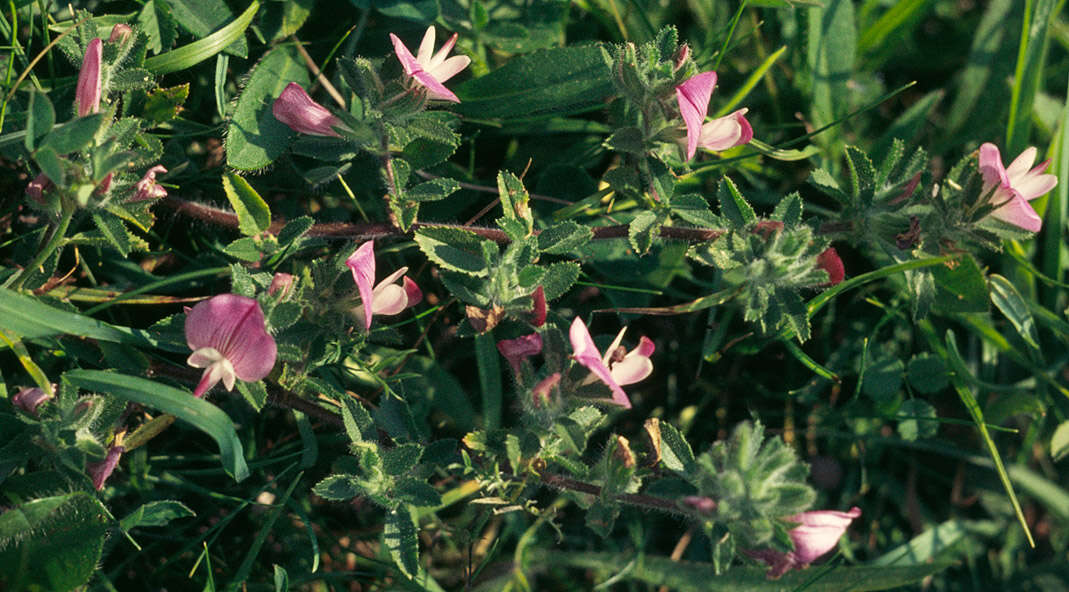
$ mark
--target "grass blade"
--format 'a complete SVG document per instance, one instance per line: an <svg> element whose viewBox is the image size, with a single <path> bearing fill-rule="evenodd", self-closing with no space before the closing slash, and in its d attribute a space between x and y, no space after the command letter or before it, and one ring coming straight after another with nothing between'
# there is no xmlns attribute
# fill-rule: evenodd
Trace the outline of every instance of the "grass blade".
<svg viewBox="0 0 1069 592"><path fill-rule="evenodd" d="M249 470L244 459L243 448L230 418L217 407L201 399L195 398L188 392L143 378L106 371L75 369L64 374L64 380L78 387L97 392L108 393L167 413L187 422L213 438L218 445L222 464L225 471L239 482L249 476Z"/></svg>
<svg viewBox="0 0 1069 592"><path fill-rule="evenodd" d="M1034 100L1040 85L1047 47L1050 21L1055 13L1055 5L1064 3L1057 0L1027 0L1015 74L1011 97L1009 119L1007 129L1007 154L1015 155L1022 151L1028 143Z"/></svg>
<svg viewBox="0 0 1069 592"><path fill-rule="evenodd" d="M191 67L219 53L225 48L242 36L258 10L260 5L258 0L254 0L247 9L232 22L210 35L181 47L153 57L146 60L144 64L145 68L159 75L175 72Z"/></svg>

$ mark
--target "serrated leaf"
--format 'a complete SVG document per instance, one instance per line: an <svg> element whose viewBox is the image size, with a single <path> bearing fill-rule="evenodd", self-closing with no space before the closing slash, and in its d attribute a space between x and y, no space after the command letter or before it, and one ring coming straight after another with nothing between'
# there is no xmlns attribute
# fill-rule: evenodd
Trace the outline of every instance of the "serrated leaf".
<svg viewBox="0 0 1069 592"><path fill-rule="evenodd" d="M784 197L777 205L772 214L771 219L781 221L785 227L794 227L801 223L804 209L804 205L798 192L792 192Z"/></svg>
<svg viewBox="0 0 1069 592"><path fill-rule="evenodd" d="M260 412L266 404L268 397L267 391L262 381L250 382L238 381L236 386L244 398L253 408L256 412Z"/></svg>
<svg viewBox="0 0 1069 592"><path fill-rule="evenodd" d="M819 168L812 171L808 180L810 184L816 187L826 194L834 198L842 204L850 204L852 200L840 187L834 176L824 169Z"/></svg>
<svg viewBox="0 0 1069 592"><path fill-rule="evenodd" d="M68 154L82 149L89 145L93 138L104 122L104 117L102 113L97 113L77 118L53 128L41 141L41 146L50 148L60 155Z"/></svg>
<svg viewBox="0 0 1069 592"><path fill-rule="evenodd" d="M361 496L364 492L363 488L359 486L357 479L349 475L336 474L328 476L319 482L312 488L312 492L321 497L328 500L341 502L350 500L355 497Z"/></svg>
<svg viewBox="0 0 1069 592"><path fill-rule="evenodd" d="M92 214L93 222L112 247L113 247L125 258L131 250L129 236L125 227L121 220L116 216L110 213L102 211L99 211Z"/></svg>
<svg viewBox="0 0 1069 592"><path fill-rule="evenodd" d="M375 436L373 430L374 423L369 413L356 398L343 394L341 398L343 423L347 434L352 442L360 442L366 439L373 441Z"/></svg>
<svg viewBox="0 0 1069 592"><path fill-rule="evenodd" d="M645 139L643 133L639 128L631 126L626 126L618 129L603 142L603 146L611 150L637 155L642 155L646 152Z"/></svg>
<svg viewBox="0 0 1069 592"><path fill-rule="evenodd" d="M1035 350L1039 352L1038 334L1033 316L1025 300L1009 280L999 274L991 274L988 279L991 300L1013 325L1024 341Z"/></svg>
<svg viewBox="0 0 1069 592"><path fill-rule="evenodd" d="M527 235L533 227L533 221L529 205L529 195L522 181L512 173L508 171L499 171L497 178L498 191L504 216L508 219L523 220Z"/></svg>
<svg viewBox="0 0 1069 592"><path fill-rule="evenodd" d="M419 570L419 562L418 531L407 506L402 506L387 514L383 533L384 541L395 563L402 573L410 578L415 576Z"/></svg>
<svg viewBox="0 0 1069 592"><path fill-rule="evenodd" d="M123 530L130 530L134 528L148 526L152 527L165 526L174 520L182 518L196 516L195 512L177 500L162 500L145 503L120 520L120 525Z"/></svg>
<svg viewBox="0 0 1069 592"><path fill-rule="evenodd" d="M460 189L459 185L455 180L447 178L438 178L427 181L406 189L406 198L418 202L435 201L443 199Z"/></svg>
<svg viewBox="0 0 1069 592"><path fill-rule="evenodd" d="M85 586L97 567L112 519L106 509L95 497L84 492L76 492L70 494L33 500L9 509L0 515L0 585L14 589L65 592Z"/></svg>
<svg viewBox="0 0 1069 592"><path fill-rule="evenodd" d="M416 230L415 240L423 253L432 261L445 269L477 277L485 277L488 273L488 263L483 256L483 243L490 242L469 231L454 228L438 227L429 227ZM490 244L496 249L496 245Z"/></svg>
<svg viewBox="0 0 1069 592"><path fill-rule="evenodd" d="M721 214L726 219L734 226L740 228L756 221L756 214L750 205L741 194L732 180L725 176L719 185L717 195L720 204Z"/></svg>
<svg viewBox="0 0 1069 592"><path fill-rule="evenodd" d="M679 430L669 423L662 421L660 425L661 435L661 460L665 467L679 473L691 473L695 466L695 458L691 447Z"/></svg>
<svg viewBox="0 0 1069 592"><path fill-rule="evenodd" d="M565 221L554 225L542 231L538 236L538 246L541 251L551 254L566 254L579 247L587 244L593 236L591 229L571 221Z"/></svg>
<svg viewBox="0 0 1069 592"><path fill-rule="evenodd" d="M431 486L425 482L414 479L407 478L398 480L395 486L393 492L396 497L401 499L404 504L419 507L436 507L442 504L442 499L440 494Z"/></svg>
<svg viewBox="0 0 1069 592"><path fill-rule="evenodd" d="M232 172L228 172L223 175L222 184L225 193L238 218L240 231L247 236L257 235L267 230L271 223L271 213L266 203L244 178Z"/></svg>
<svg viewBox="0 0 1069 592"><path fill-rule="evenodd" d="M645 211L634 217L628 227L628 235L629 241L632 247L639 255L643 255L647 253L652 245L654 237L657 236L666 219L666 214L662 211Z"/></svg>
<svg viewBox="0 0 1069 592"><path fill-rule="evenodd" d="M389 475L395 476L402 475L412 470L418 463L423 451L422 444L408 443L383 451L382 456L384 471Z"/></svg>
<svg viewBox="0 0 1069 592"><path fill-rule="evenodd" d="M307 70L293 45L280 45L269 51L252 69L234 108L233 117L227 128L226 143L227 165L239 170L258 170L267 166L282 154L295 132L275 118L269 105L277 98L288 83L295 82L307 88L310 82Z"/></svg>
<svg viewBox="0 0 1069 592"><path fill-rule="evenodd" d="M568 261L564 262L555 262L546 267L546 272L543 278L543 288L546 299L551 301L564 295L578 279L581 268L578 263Z"/></svg>
<svg viewBox="0 0 1069 592"><path fill-rule="evenodd" d="M718 228L723 224L722 220L713 213L704 197L697 194L685 194L672 197L670 206L672 214L683 220L699 227L710 228Z"/></svg>
<svg viewBox="0 0 1069 592"><path fill-rule="evenodd" d="M239 260L249 262L259 262L263 256L259 245L253 237L243 237L232 242L223 248L224 253Z"/></svg>

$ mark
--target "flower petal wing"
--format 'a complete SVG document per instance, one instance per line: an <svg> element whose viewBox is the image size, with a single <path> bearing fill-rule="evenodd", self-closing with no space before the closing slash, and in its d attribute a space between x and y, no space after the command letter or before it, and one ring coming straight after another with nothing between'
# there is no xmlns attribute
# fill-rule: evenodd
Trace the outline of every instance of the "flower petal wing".
<svg viewBox="0 0 1069 592"><path fill-rule="evenodd" d="M677 100L687 131L687 145L686 160L691 160L697 148L702 126L708 110L708 104L718 76L715 72L710 71L697 74L676 87Z"/></svg>
<svg viewBox="0 0 1069 592"><path fill-rule="evenodd" d="M631 404L622 388L614 380L609 370L602 361L600 354L594 344L587 328L580 317L576 317L571 326L569 336L573 350L573 358L588 369L613 391L613 402L626 408L630 408Z"/></svg>
<svg viewBox="0 0 1069 592"><path fill-rule="evenodd" d="M373 284L375 272L375 265L373 241L366 241L346 260L346 265L350 268L359 293L361 298L364 315L365 329L369 330L372 322L373 290Z"/></svg>

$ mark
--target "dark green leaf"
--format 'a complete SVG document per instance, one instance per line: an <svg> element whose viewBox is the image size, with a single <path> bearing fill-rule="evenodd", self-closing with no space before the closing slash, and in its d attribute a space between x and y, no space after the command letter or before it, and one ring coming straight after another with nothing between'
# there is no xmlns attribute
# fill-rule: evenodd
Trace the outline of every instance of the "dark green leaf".
<svg viewBox="0 0 1069 592"><path fill-rule="evenodd" d="M463 102L455 107L458 112L468 117L489 118L524 118L555 113L575 112L601 105L613 91L609 69L598 46L572 46L537 51L508 61L506 65L484 76L470 80L454 89Z"/></svg>
<svg viewBox="0 0 1069 592"><path fill-rule="evenodd" d="M348 501L355 497L363 495L364 491L358 484L358 482L354 477L347 475L330 475L319 482L312 488L312 492L319 496L331 501Z"/></svg>
<svg viewBox="0 0 1069 592"><path fill-rule="evenodd" d="M725 176L718 187L717 196L720 202L721 214L735 227L743 227L757 220L756 214L750 205L742 195L732 180Z"/></svg>
<svg viewBox="0 0 1069 592"><path fill-rule="evenodd" d="M48 134L52 129L55 123L55 114L53 106L46 93L32 89L29 95L25 137L24 141L26 149L32 152L36 144L36 140Z"/></svg>
<svg viewBox="0 0 1069 592"><path fill-rule="evenodd" d="M574 284L578 279L580 271L580 264L570 261L556 262L547 266L545 275L543 277L543 287L545 296L547 301L551 301L564 295Z"/></svg>
<svg viewBox="0 0 1069 592"><path fill-rule="evenodd" d="M173 520L185 517L191 517L196 515L193 511L179 501L173 500L163 500L145 503L120 520L121 529L129 531L133 528L151 526L166 526Z"/></svg>
<svg viewBox="0 0 1069 592"><path fill-rule="evenodd" d="M129 254L131 247L128 233L121 219L114 215L104 211L96 211L92 216L94 223L101 233L116 250L124 257Z"/></svg>
<svg viewBox="0 0 1069 592"><path fill-rule="evenodd" d="M991 274L988 278L991 300L1013 325L1024 341L1035 350L1039 351L1038 335L1034 319L1026 301L1009 280L999 274Z"/></svg>
<svg viewBox="0 0 1069 592"><path fill-rule="evenodd" d="M911 358L908 367L908 379L912 388L922 393L931 394L943 390L948 384L946 367L941 359L929 353L923 353Z"/></svg>
<svg viewBox="0 0 1069 592"><path fill-rule="evenodd" d="M455 228L439 227L427 227L417 230L415 240L425 255L434 262L446 269L478 277L486 276L488 272L487 263L483 256L483 243L489 242L472 232Z"/></svg>
<svg viewBox="0 0 1069 592"><path fill-rule="evenodd" d="M538 246L541 251L551 254L566 254L579 247L586 245L594 234L589 228L570 221L565 221L543 230L538 236Z"/></svg>
<svg viewBox="0 0 1069 592"><path fill-rule="evenodd" d="M171 5L171 12L173 17L181 27L198 39L205 38L224 25L233 18L233 14L224 0L167 0ZM247 58L248 48L244 36L240 36L232 43L225 47L224 52L241 58Z"/></svg>
<svg viewBox="0 0 1069 592"><path fill-rule="evenodd" d="M419 572L419 562L418 529L413 521L408 506L402 506L387 514L383 533L384 541L395 563L402 573L411 578Z"/></svg>
<svg viewBox="0 0 1069 592"><path fill-rule="evenodd" d="M104 119L103 114L98 113L77 118L53 128L44 138L41 143L42 148L48 147L54 150L58 154L63 155L78 151L88 146L103 123Z"/></svg>
<svg viewBox="0 0 1069 592"><path fill-rule="evenodd" d="M904 402L900 407L897 415L900 419L898 425L898 433L904 440L913 441L919 438L927 438L935 436L938 431L939 424L936 411L929 403L920 399L911 399Z"/></svg>

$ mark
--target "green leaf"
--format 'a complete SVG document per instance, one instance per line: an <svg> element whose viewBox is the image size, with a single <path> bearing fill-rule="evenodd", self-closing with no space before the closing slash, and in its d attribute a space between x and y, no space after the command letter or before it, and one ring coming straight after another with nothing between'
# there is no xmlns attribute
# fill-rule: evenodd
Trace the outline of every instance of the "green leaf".
<svg viewBox="0 0 1069 592"><path fill-rule="evenodd" d="M196 516L195 512L177 500L162 500L145 503L120 520L121 529L128 531L134 528L150 526L165 526L175 519Z"/></svg>
<svg viewBox="0 0 1069 592"><path fill-rule="evenodd" d="M501 424L502 402L503 396L501 378L500 357L491 332L475 336L475 351L480 388L483 406L483 425L488 430L493 430L499 428Z"/></svg>
<svg viewBox="0 0 1069 592"><path fill-rule="evenodd" d="M691 473L695 467L695 458L691 447L679 430L669 423L661 421L660 425L661 435L661 460L666 468L681 473Z"/></svg>
<svg viewBox="0 0 1069 592"><path fill-rule="evenodd" d="M940 358L929 353L922 353L912 358L909 363L907 373L909 382L913 389L925 394L932 394L941 391L949 384L946 366Z"/></svg>
<svg viewBox="0 0 1069 592"><path fill-rule="evenodd" d="M1038 334L1034 319L1027 303L1009 280L999 274L991 274L988 279L991 300L1014 326L1018 333L1027 344L1039 352Z"/></svg>
<svg viewBox="0 0 1069 592"><path fill-rule="evenodd" d="M287 126L276 119L271 111L270 105L277 98L288 83L295 82L306 88L310 82L307 70L293 45L283 45L270 50L252 69L234 108L233 117L227 128L226 143L227 165L239 170L257 170L266 167L284 152L294 132Z"/></svg>
<svg viewBox="0 0 1069 592"><path fill-rule="evenodd" d="M241 381L239 380L236 385L238 390L246 401L250 404L256 412L260 412L267 402L268 396L267 390L262 381L250 382Z"/></svg>
<svg viewBox="0 0 1069 592"><path fill-rule="evenodd" d="M1057 462L1069 455L1069 421L1063 421L1056 429L1051 439L1050 452L1053 459Z"/></svg>
<svg viewBox="0 0 1069 592"><path fill-rule="evenodd" d="M374 9L387 16L415 21L421 23L432 22L438 18L440 11L438 0L349 0L352 4L364 10Z"/></svg>
<svg viewBox="0 0 1069 592"><path fill-rule="evenodd" d="M137 21L138 26L148 37L148 48L155 54L172 47L175 41L177 32L173 18L171 14L170 3L166 0L148 0L138 14Z"/></svg>
<svg viewBox="0 0 1069 592"><path fill-rule="evenodd" d="M945 133L950 137L963 126L972 114L982 114L983 110L975 108L982 105L981 98L989 96L991 87L998 85L991 79L1006 62L1012 60L1012 55L1000 54L999 50L1006 35L1013 34L1006 25L1010 18L1015 4L1020 4L1015 0L990 0L973 32L973 39L968 60L961 72L961 81L954 102L948 110L948 119ZM1004 108L999 100L999 107ZM1000 116L1005 112L999 110Z"/></svg>
<svg viewBox="0 0 1069 592"><path fill-rule="evenodd" d="M292 0L284 2L271 2L265 8L265 13L262 18L261 27L266 37L274 41L278 41L296 33L308 18L315 4L315 0Z"/></svg>
<svg viewBox="0 0 1069 592"><path fill-rule="evenodd" d="M808 70L812 76L813 126L819 128L838 120L850 110L852 92L847 85L854 72L857 35L855 25L854 5L852 0L827 0L821 8L808 8L807 62ZM829 141L827 134L817 136L818 140Z"/></svg>
<svg viewBox="0 0 1069 592"><path fill-rule="evenodd" d="M49 180L58 186L63 186L65 182L65 168L62 160L58 154L53 148L46 146L42 146L37 149L33 156L35 161Z"/></svg>
<svg viewBox="0 0 1069 592"><path fill-rule="evenodd" d="M382 454L383 469L388 475L395 476L399 476L409 472L418 464L424 448L423 444L407 443L385 450Z"/></svg>
<svg viewBox="0 0 1069 592"><path fill-rule="evenodd" d="M529 205L529 195L522 181L509 171L499 171L497 178L497 186L503 212L504 218L522 220L528 233L533 227L533 221Z"/></svg>
<svg viewBox="0 0 1069 592"><path fill-rule="evenodd" d="M144 64L145 68L157 74L166 74L182 70L193 66L216 55L241 38L258 10L260 5L258 0L253 0L245 11L229 24L208 36L166 53L147 59Z"/></svg>
<svg viewBox="0 0 1069 592"><path fill-rule="evenodd" d="M180 26L196 38L204 38L233 18L233 13L223 0L168 0L171 6L171 14ZM248 47L244 36L239 36L236 41L225 47L224 52L245 59L248 55Z"/></svg>
<svg viewBox="0 0 1069 592"><path fill-rule="evenodd" d="M104 121L104 114L97 113L77 118L53 128L43 139L41 143L42 148L47 147L53 149L58 154L63 155L78 151L88 146Z"/></svg>
<svg viewBox="0 0 1069 592"><path fill-rule="evenodd" d="M936 282L937 294L936 299L940 308L949 312L987 312L989 297L987 284L984 279L983 274L974 258L970 256L965 256L957 260L953 267L939 266L932 268L932 274Z"/></svg>
<svg viewBox="0 0 1069 592"><path fill-rule="evenodd" d="M267 230L271 223L271 213L266 203L244 178L232 172L228 172L223 175L222 182L224 191L231 205L238 217L240 231L247 236L257 235Z"/></svg>
<svg viewBox="0 0 1069 592"><path fill-rule="evenodd" d="M900 359L890 356L886 356L878 359L865 367L863 375L862 392L877 402L887 401L899 393L903 382L904 364Z"/></svg>
<svg viewBox="0 0 1069 592"><path fill-rule="evenodd" d="M884 566L888 567L899 566L921 565L936 559L942 553L950 549L968 534L965 524L957 520L950 520L929 528L909 541L886 552L873 562L873 566Z"/></svg>
<svg viewBox="0 0 1069 592"><path fill-rule="evenodd" d="M407 506L402 506L387 514L384 526L383 536L386 545L395 563L402 573L410 578L415 576L419 570L419 562L418 531Z"/></svg>
<svg viewBox="0 0 1069 592"><path fill-rule="evenodd" d="M722 215L735 227L743 227L757 220L755 212L739 191L737 187L731 179L725 176L719 185L717 193Z"/></svg>
<svg viewBox="0 0 1069 592"><path fill-rule="evenodd" d="M148 120L157 124L169 122L176 119L189 94L189 82L172 87L166 88L156 88L146 95L142 114Z"/></svg>
<svg viewBox="0 0 1069 592"><path fill-rule="evenodd" d="M423 253L432 261L446 269L477 277L485 277L488 273L488 263L483 256L484 249L483 245L488 243L495 251L497 246L472 232L456 228L440 227L425 227L416 231L415 240Z"/></svg>
<svg viewBox="0 0 1069 592"><path fill-rule="evenodd" d="M934 407L922 399L911 399L904 402L900 407L896 417L900 417L897 429L899 434L905 441L914 441L920 438L927 438L935 436L938 431L939 423L937 419L937 413Z"/></svg>
<svg viewBox="0 0 1069 592"><path fill-rule="evenodd" d="M73 385L93 392L106 393L153 408L176 417L189 423L214 439L219 447L221 460L224 470L239 482L250 475L243 454L243 448L230 418L217 407L201 399L192 397L188 392L143 378L106 371L75 369L64 374L64 380Z"/></svg>
<svg viewBox="0 0 1069 592"><path fill-rule="evenodd" d="M544 292L547 301L552 301L564 295L574 284L578 279L581 269L578 263L570 261L556 262L546 267L546 272L542 279Z"/></svg>
<svg viewBox="0 0 1069 592"><path fill-rule="evenodd" d="M7 590L37 590L53 592L65 592L85 585L96 569L112 518L104 506L92 495L82 492L33 500L10 509L0 515L0 588Z"/></svg>
<svg viewBox="0 0 1069 592"><path fill-rule="evenodd" d="M633 218L628 227L628 236L631 246L641 256L648 252L660 230L666 220L667 212L660 210L658 211L643 211Z"/></svg>
<svg viewBox="0 0 1069 592"><path fill-rule="evenodd" d="M612 135L603 142L604 147L614 151L627 153L640 156L646 153L645 139L641 130L637 127L629 126L617 129Z"/></svg>
<svg viewBox="0 0 1069 592"><path fill-rule="evenodd" d="M600 106L613 92L611 74L598 45L553 48L534 52L509 60L506 65L484 76L467 81L454 90L462 102L453 108L459 113L471 118L527 118L553 114L577 112Z"/></svg>
<svg viewBox="0 0 1069 592"><path fill-rule="evenodd" d="M101 233L114 248L124 257L129 254L131 247L128 233L121 219L114 215L105 211L97 211L92 214L93 221Z"/></svg>
<svg viewBox="0 0 1069 592"><path fill-rule="evenodd" d="M671 214L699 227L710 228L719 228L723 223L721 219L713 213L704 197L697 194L685 194L674 196L671 200Z"/></svg>
<svg viewBox="0 0 1069 592"><path fill-rule="evenodd" d="M443 199L460 189L460 185L455 180L447 178L437 178L416 185L407 189L405 193L406 198L417 202L436 201Z"/></svg>
<svg viewBox="0 0 1069 592"><path fill-rule="evenodd" d="M55 124L55 114L53 106L46 93L31 89L28 101L26 126L24 143L27 150L32 152L36 144L36 140L49 133Z"/></svg>
<svg viewBox="0 0 1069 592"><path fill-rule="evenodd" d="M587 245L593 236L591 229L571 221L565 221L554 225L542 231L538 236L538 246L541 251L551 254L569 254L572 250Z"/></svg>
<svg viewBox="0 0 1069 592"><path fill-rule="evenodd" d="M375 435L373 430L374 424L370 414L356 398L343 393L339 397L343 404L341 410L345 429L347 434L352 442L360 442L365 440L374 441Z"/></svg>
<svg viewBox="0 0 1069 592"><path fill-rule="evenodd" d="M364 495L364 490L359 484L357 479L349 475L336 474L328 476L319 482L312 488L312 492L319 496L331 501L343 502L348 501L356 497Z"/></svg>

